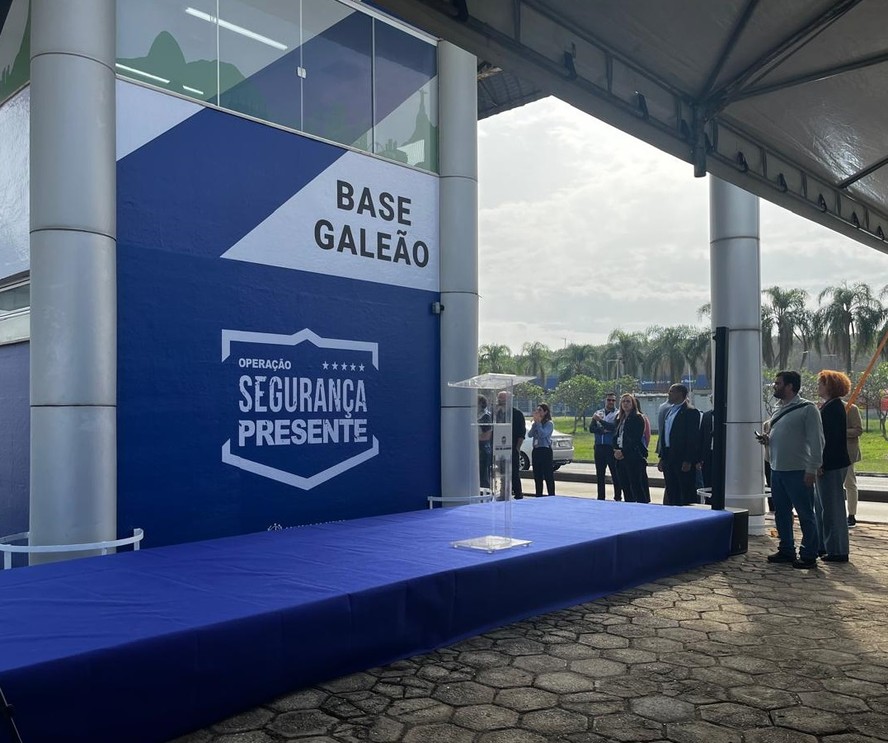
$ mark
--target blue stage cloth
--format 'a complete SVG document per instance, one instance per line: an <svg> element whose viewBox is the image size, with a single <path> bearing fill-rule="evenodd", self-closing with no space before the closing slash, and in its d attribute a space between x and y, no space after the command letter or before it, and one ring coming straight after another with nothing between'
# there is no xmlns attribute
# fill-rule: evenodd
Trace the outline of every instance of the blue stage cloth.
<svg viewBox="0 0 888 743"><path fill-rule="evenodd" d="M451 541L491 534L490 504L415 512L311 526L0 572L3 615L0 637L0 685L15 708L19 729L27 743L70 741L147 743L167 740L306 685L423 652L526 617L569 606L728 556L732 525L730 512L555 497L515 502L513 509L513 537L533 540L532 545L492 554L451 548Z"/></svg>

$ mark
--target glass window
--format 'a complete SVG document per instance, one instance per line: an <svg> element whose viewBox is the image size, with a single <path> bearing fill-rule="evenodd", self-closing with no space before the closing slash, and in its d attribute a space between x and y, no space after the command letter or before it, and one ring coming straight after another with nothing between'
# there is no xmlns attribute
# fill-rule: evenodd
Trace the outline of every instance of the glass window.
<svg viewBox="0 0 888 743"><path fill-rule="evenodd" d="M179 3L168 0L117 0L117 70L120 75L214 104L218 102L217 38L215 18L217 13L215 0L185 0Z"/></svg>
<svg viewBox="0 0 888 743"><path fill-rule="evenodd" d="M0 318L13 313L27 309L30 305L30 287L29 283L26 283L0 288Z"/></svg>
<svg viewBox="0 0 888 743"><path fill-rule="evenodd" d="M331 0L304 0L303 5L303 64L306 76L303 81L303 131L337 142L369 151L372 134L372 18Z"/></svg>
<svg viewBox="0 0 888 743"><path fill-rule="evenodd" d="M297 129L302 129L302 83L300 15L301 2L287 0L219 0L219 42L221 106L261 119Z"/></svg>
<svg viewBox="0 0 888 743"><path fill-rule="evenodd" d="M399 29L376 20L375 25L375 113L374 152L388 158L433 171L437 171L437 107L436 50L434 46Z"/></svg>
<svg viewBox="0 0 888 743"><path fill-rule="evenodd" d="M11 0L11 2L0 2L0 103L29 81L30 71L30 0Z"/></svg>

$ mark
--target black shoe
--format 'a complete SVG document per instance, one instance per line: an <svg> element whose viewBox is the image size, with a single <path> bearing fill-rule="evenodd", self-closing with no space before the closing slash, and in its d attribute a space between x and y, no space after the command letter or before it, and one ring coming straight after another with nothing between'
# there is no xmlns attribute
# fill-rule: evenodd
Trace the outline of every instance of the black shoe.
<svg viewBox="0 0 888 743"><path fill-rule="evenodd" d="M777 551L779 552L772 554L767 557L767 562L772 563L793 563L797 560L794 554L792 555Z"/></svg>
<svg viewBox="0 0 888 743"><path fill-rule="evenodd" d="M519 499L523 499L523 494L516 494L513 496L515 500Z"/></svg>
<svg viewBox="0 0 888 743"><path fill-rule="evenodd" d="M833 555L827 554L821 558L823 562L828 562L845 563L849 561L849 555Z"/></svg>
<svg viewBox="0 0 888 743"><path fill-rule="evenodd" d="M792 564L793 568L800 569L811 569L817 567L817 563L816 558L800 558L793 561Z"/></svg>
<svg viewBox="0 0 888 743"><path fill-rule="evenodd" d="M853 528L857 526L856 517L853 515L849 515L847 519L847 524L849 528Z"/></svg>
<svg viewBox="0 0 888 743"><path fill-rule="evenodd" d="M615 495L614 501L616 502L618 502L622 501L622 497L616 496Z"/></svg>

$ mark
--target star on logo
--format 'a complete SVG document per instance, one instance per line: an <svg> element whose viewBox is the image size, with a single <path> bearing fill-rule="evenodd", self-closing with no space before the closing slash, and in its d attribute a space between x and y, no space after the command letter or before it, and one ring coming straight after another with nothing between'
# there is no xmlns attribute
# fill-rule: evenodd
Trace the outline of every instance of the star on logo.
<svg viewBox="0 0 888 743"><path fill-rule="evenodd" d="M335 361L332 365L332 367L335 371L336 370L338 369L338 365Z"/></svg>
<svg viewBox="0 0 888 743"><path fill-rule="evenodd" d="M362 371L364 371L365 367L363 364L360 364L359 366L359 370Z"/></svg>
<svg viewBox="0 0 888 743"><path fill-rule="evenodd" d="M350 366L351 371L355 371L356 370L356 366L353 362Z"/></svg>
<svg viewBox="0 0 888 743"><path fill-rule="evenodd" d="M325 370L327 370L329 366L328 361L327 363L326 361L322 363L322 368Z"/></svg>
<svg viewBox="0 0 888 743"><path fill-rule="evenodd" d="M344 361L341 365L342 370L346 370L347 369L347 365Z"/></svg>

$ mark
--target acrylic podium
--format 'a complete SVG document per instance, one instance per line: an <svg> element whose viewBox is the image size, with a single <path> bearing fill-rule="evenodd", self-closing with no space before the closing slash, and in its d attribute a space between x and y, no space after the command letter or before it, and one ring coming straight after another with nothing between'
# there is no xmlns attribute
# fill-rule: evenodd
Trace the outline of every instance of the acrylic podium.
<svg viewBox="0 0 888 743"><path fill-rule="evenodd" d="M452 387L471 389L476 395L477 412L469 433L470 440L478 442L478 468L466 474L467 496L475 495L488 502L482 506L490 510L490 533L451 542L454 547L485 551L490 553L530 544L529 540L517 538L512 534L512 415L514 386L533 378L508 374L488 373L448 384ZM498 397L505 397L505 404L498 404Z"/></svg>

